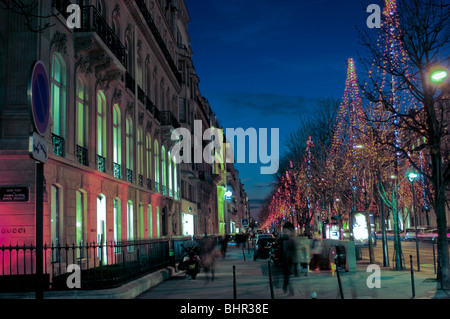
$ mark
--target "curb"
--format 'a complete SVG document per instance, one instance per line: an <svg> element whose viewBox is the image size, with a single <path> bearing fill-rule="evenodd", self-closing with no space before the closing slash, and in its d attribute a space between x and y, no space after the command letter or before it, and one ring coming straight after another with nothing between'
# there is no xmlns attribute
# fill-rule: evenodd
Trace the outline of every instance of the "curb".
<svg viewBox="0 0 450 319"><path fill-rule="evenodd" d="M56 291L44 292L44 299L133 299L147 290L174 276L178 276L180 272L176 273L174 267L168 267L143 276L137 279L116 288L100 290L82 290L60 291ZM35 292L27 292L25 293L6 293L0 294L0 299L35 299Z"/></svg>

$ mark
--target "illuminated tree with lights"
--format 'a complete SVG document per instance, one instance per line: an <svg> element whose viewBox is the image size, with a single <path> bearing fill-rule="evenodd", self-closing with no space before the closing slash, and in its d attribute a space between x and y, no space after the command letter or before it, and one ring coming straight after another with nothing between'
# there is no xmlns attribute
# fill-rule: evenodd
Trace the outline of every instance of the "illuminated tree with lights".
<svg viewBox="0 0 450 319"><path fill-rule="evenodd" d="M448 52L450 37L450 5L444 0L433 1L407 0L398 3L393 0L386 0L382 26L377 35L370 34L366 31L361 33L361 40L370 57L362 60L370 76L364 86L364 94L371 103L373 114L377 116L370 119L373 124L383 122L393 127L394 134L384 134L383 130L375 131L377 143L395 153L398 184L401 192L402 182L405 178L403 169L413 167L424 179L422 183L422 201L426 200L428 191L436 217L438 232L438 255L440 262L438 277L442 288L450 288L450 264L447 237L447 219L445 209L445 197L446 189L450 183L450 170L448 148L448 115L445 110L448 106L448 97L445 93L448 88L448 80L438 85L431 82L429 77L435 67L442 67L448 69L450 60ZM380 113L386 117L380 118Z"/></svg>

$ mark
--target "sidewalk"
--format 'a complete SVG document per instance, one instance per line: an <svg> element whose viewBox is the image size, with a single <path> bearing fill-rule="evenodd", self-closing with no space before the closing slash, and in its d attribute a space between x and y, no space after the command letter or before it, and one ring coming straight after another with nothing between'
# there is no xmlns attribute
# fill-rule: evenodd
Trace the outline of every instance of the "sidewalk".
<svg viewBox="0 0 450 319"><path fill-rule="evenodd" d="M409 270L398 271L387 268L380 267L380 288L368 288L367 281L374 272L367 272L368 261L364 260L357 261L357 270L354 272L339 272L344 299L412 299L411 271ZM305 275L299 273L298 277L291 275L290 280L294 289L294 295L291 296L283 292L283 275L272 269L273 285L275 299L311 299L314 292L318 299L341 299L339 284L337 273L329 271L311 271ZM436 292L437 282L429 279L435 278L435 274L425 271L414 272L414 277L415 299L432 299L436 298L443 299L450 298L450 296L440 291ZM261 293L264 289L255 290L249 289L244 290L237 288L242 298L253 298L256 296L263 298L270 298L267 292L270 287L268 283L265 294ZM248 277L240 276L237 280L243 287L252 280ZM241 270L245 275L245 269ZM242 267L241 263L238 267Z"/></svg>
<svg viewBox="0 0 450 319"><path fill-rule="evenodd" d="M246 258L245 262L242 248L230 245L225 259L219 258L214 282L208 281L208 274L201 272L195 280L184 280L184 272L175 272L173 268L164 269L142 277L134 281L117 288L91 291L83 290L76 290L57 292L45 292L44 299L133 299L141 295L143 299L233 299L233 266L235 266L236 289L237 299L271 299L268 265L266 260L253 261L253 253L251 248L249 253L247 247L244 251ZM368 288L367 281L372 272L367 272L368 260L363 259L357 262L357 270L353 272L339 272L344 299L412 299L411 275L410 270L397 271L381 267L380 280L381 288ZM341 299L337 274L330 271L310 271L305 277L302 273L299 277L291 276L290 281L294 289L294 295L285 294L282 288L283 276L275 267L271 267L274 299L312 299L311 294L315 294L318 299ZM449 295L444 292L436 290L437 284L434 280L435 276L433 271L424 270L420 272L414 272L415 299L450 299ZM0 299L35 299L35 293L0 294Z"/></svg>
<svg viewBox="0 0 450 319"><path fill-rule="evenodd" d="M144 276L117 288L100 290L78 290L76 289L68 291L48 291L44 292L44 299L132 299L173 276L176 276L172 267L169 267ZM35 292L30 292L28 293L0 293L0 299L35 299Z"/></svg>

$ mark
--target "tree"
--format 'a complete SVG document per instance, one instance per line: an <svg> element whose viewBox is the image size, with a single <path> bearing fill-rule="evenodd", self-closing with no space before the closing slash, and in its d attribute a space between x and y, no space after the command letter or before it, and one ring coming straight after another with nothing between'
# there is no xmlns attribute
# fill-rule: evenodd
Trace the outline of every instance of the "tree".
<svg viewBox="0 0 450 319"><path fill-rule="evenodd" d="M444 0L402 0L397 7L396 1L387 1L383 16L382 27L379 31L379 37L374 37L373 32L360 32L362 45L368 50L368 58L361 58L370 76L363 86L365 95L373 108L380 108L387 112L388 118L395 134L386 136L377 135L377 142L395 152L398 160L404 160L427 179L431 186L430 191L438 229L438 256L440 260L440 268L438 274L442 289L450 289L450 264L447 237L447 221L445 207L445 193L450 181L450 167L448 159L448 116L445 112L448 107L448 95L443 95L443 86L435 86L429 80L430 71L437 65L449 68L450 56L448 50L450 38L450 5ZM418 160L421 151L427 159L422 166ZM371 118L372 122L378 122L378 118Z"/></svg>
<svg viewBox="0 0 450 319"><path fill-rule="evenodd" d="M40 14L41 9L41 1L37 0L0 0L0 9L9 11L21 16L24 20L24 24L30 32L36 32L40 33L52 26L49 22L42 22L44 21L48 21L49 18L57 15L55 14ZM56 1L57 4L61 5L63 1Z"/></svg>

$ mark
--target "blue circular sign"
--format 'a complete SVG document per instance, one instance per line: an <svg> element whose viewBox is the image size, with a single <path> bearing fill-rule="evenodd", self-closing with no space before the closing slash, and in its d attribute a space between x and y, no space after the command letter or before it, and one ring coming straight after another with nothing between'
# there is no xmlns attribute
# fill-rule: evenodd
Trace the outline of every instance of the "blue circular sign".
<svg viewBox="0 0 450 319"><path fill-rule="evenodd" d="M50 115L50 100L48 75L44 65L41 61L37 61L33 64L28 93L29 100L35 131L42 136L45 136L49 125Z"/></svg>

